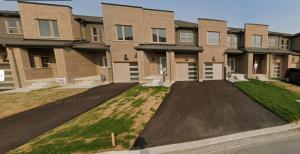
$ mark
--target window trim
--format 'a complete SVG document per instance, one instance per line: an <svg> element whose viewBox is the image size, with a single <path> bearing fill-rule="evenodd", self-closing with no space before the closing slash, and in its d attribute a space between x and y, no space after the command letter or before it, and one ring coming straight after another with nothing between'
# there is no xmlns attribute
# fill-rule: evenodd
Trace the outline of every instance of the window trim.
<svg viewBox="0 0 300 154"><path fill-rule="evenodd" d="M227 46L229 48L235 49L239 47L239 36L237 35L232 34L228 34L227 37ZM229 41L228 38L230 38L230 42L228 42ZM236 44L235 41L235 37L236 39Z"/></svg>
<svg viewBox="0 0 300 154"><path fill-rule="evenodd" d="M44 19L34 19L36 20L36 24L38 31L39 34L38 34L40 38L46 38L59 39L61 37L59 27L58 20ZM39 20L49 21L47 22L49 22L50 32L50 36L41 36L41 34L39 26ZM56 21L58 29L58 35L60 36L54 36L54 29L53 22Z"/></svg>
<svg viewBox="0 0 300 154"><path fill-rule="evenodd" d="M207 31L207 32L206 36L207 38L206 42L207 40L206 45L210 45L215 46L216 45L220 45L221 39L220 32L216 31ZM218 43L209 43L209 33L217 33L219 35L218 39Z"/></svg>
<svg viewBox="0 0 300 154"><path fill-rule="evenodd" d="M91 38L92 42L100 42L100 36L99 31L99 27L93 26L91 28L91 32L92 40ZM96 28L97 34L98 35L94 35L93 33L93 29ZM98 39L98 41L95 41L94 38L95 37L99 38Z"/></svg>
<svg viewBox="0 0 300 154"><path fill-rule="evenodd" d="M194 43L194 33L190 31L180 31L179 34L179 39L180 43ZM184 37L183 38L182 33L188 33L192 34L192 38ZM188 40L189 39L191 40L189 41L183 41L182 39Z"/></svg>
<svg viewBox="0 0 300 154"><path fill-rule="evenodd" d="M252 34L252 47L258 48L262 48L263 36L264 35L256 34ZM257 38L256 40L257 36L260 36L261 37L260 44L259 46L256 46L256 42ZM254 39L254 40L253 41L253 39Z"/></svg>
<svg viewBox="0 0 300 154"><path fill-rule="evenodd" d="M131 25L126 25L116 24L116 40L119 41L133 41L134 39L133 33L134 35L133 30L133 26ZM131 27L132 31L132 40L126 40L125 37L126 39L125 34L125 26L127 26ZM118 33L118 26L121 26L122 28L122 40L119 40Z"/></svg>
<svg viewBox="0 0 300 154"><path fill-rule="evenodd" d="M23 32L21 24L21 20L19 19L6 19L5 21L6 33L10 35L17 34L23 34ZM9 27L8 21L15 21L16 23L16 27ZM9 29L16 29L17 31L17 33L11 33L10 34Z"/></svg>
<svg viewBox="0 0 300 154"><path fill-rule="evenodd" d="M152 38L152 43L167 43L167 28L159 28L153 27L151 28L152 32L151 30L152 34L151 32ZM159 39L159 30L165 30L166 34L166 38L165 36L166 41L165 42L161 42ZM154 42L153 39L153 30L156 30L157 42Z"/></svg>

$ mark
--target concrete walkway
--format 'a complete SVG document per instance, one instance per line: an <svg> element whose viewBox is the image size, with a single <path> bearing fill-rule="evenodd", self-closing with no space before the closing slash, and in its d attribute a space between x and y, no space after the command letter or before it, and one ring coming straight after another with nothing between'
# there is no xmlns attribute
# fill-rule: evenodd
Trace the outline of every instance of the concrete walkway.
<svg viewBox="0 0 300 154"><path fill-rule="evenodd" d="M300 135L300 127L299 122L295 123L285 125L267 128L244 132L227 135L200 140L188 142L180 143L148 148L140 150L124 151L114 151L104 152L101 154L229 154L237 152L237 154L248 154L247 152L255 154L260 153L265 154L264 152L268 153L273 154L272 152L280 154L285 153L284 150L285 149L293 154L298 154ZM274 147L274 149L269 149L270 147ZM280 146L280 142L282 145Z"/></svg>
<svg viewBox="0 0 300 154"><path fill-rule="evenodd" d="M8 117L4 119L0 119L0 154L4 153L15 148L40 135L64 123L89 110L97 106L136 85L135 83L119 83L117 84L112 84L101 86L94 88L90 89L87 91L74 96L67 98L42 106L38 107L34 109L19 113L15 115Z"/></svg>

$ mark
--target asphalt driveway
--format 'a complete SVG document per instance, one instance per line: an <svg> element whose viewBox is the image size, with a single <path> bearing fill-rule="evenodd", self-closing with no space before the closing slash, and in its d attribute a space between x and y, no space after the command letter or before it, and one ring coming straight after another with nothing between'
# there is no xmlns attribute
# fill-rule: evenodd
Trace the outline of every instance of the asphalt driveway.
<svg viewBox="0 0 300 154"><path fill-rule="evenodd" d="M96 87L89 90L83 93L73 96L30 110L23 112L17 114L0 120L0 154L4 153L19 146L36 137L64 123L89 110L103 103L104 102L136 85L135 83L120 83L116 84L112 84Z"/></svg>
<svg viewBox="0 0 300 154"><path fill-rule="evenodd" d="M202 83L196 82L176 82L172 87L170 94L162 104L155 115L146 126L144 130L136 142L134 149L157 146L196 140L225 135L240 132L285 124L286 122L281 119L254 101L230 83L226 81L206 81Z"/></svg>

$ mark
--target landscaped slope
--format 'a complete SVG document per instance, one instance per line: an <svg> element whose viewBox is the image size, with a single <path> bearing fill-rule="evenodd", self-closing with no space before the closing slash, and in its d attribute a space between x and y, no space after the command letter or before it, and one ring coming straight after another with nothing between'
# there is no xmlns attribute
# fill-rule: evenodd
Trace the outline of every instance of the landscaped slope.
<svg viewBox="0 0 300 154"><path fill-rule="evenodd" d="M78 153L93 152L109 150L116 150L129 149L132 145L146 124L154 114L168 92L168 88L160 87L147 87L135 86L135 87L112 99L84 114L61 126L35 139L13 151L10 153ZM111 138L111 134L113 131L116 135L116 146L112 148Z"/></svg>
<svg viewBox="0 0 300 154"><path fill-rule="evenodd" d="M275 85L271 82L266 82L255 80L251 80L248 82L239 82L233 83L251 97L268 109L283 119L289 122L292 122L300 119L300 103L297 102L297 100L300 100L300 94L286 89Z"/></svg>
<svg viewBox="0 0 300 154"><path fill-rule="evenodd" d="M40 106L57 101L58 100L78 94L83 92L87 90L88 89L59 89L55 88L48 88L39 90L35 90L30 92L18 93L14 93L0 94L0 119L3 118L10 116L14 114L34 108Z"/></svg>

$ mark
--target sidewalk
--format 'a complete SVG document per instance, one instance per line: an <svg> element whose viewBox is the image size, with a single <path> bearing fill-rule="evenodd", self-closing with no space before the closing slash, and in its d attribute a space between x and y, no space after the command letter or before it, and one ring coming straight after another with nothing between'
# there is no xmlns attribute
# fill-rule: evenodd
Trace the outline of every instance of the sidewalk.
<svg viewBox="0 0 300 154"><path fill-rule="evenodd" d="M244 146L256 144L260 144L271 142L271 141L282 140L289 138L299 137L300 141L300 126L299 122L297 123L293 123L281 126L267 128L251 131L239 133L223 136L217 137L201 140L195 141L176 144L167 145L144 149L143 150L125 151L115 152L117 151L105 152L102 154L192 154L196 153L207 154L218 154L228 152L235 152L229 150Z"/></svg>

